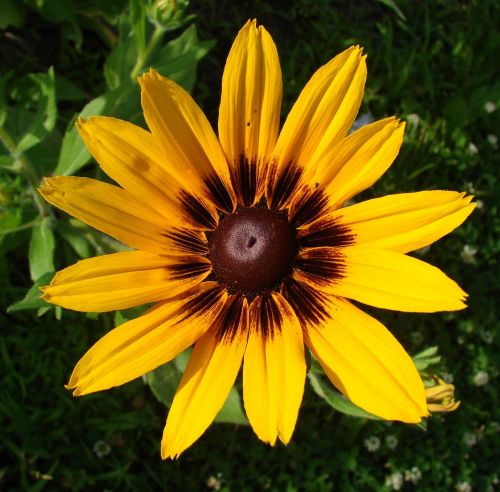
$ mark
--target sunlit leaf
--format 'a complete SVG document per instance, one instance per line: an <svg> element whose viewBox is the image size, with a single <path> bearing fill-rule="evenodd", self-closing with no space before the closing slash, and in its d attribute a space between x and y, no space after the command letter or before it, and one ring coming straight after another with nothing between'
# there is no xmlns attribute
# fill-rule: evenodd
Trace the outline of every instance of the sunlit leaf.
<svg viewBox="0 0 500 492"><path fill-rule="evenodd" d="M11 305L7 308L7 312L11 312L23 310L29 310L42 308L48 305L45 301L40 298L42 294L40 287L48 284L52 278L55 272L49 272L39 278L37 282L28 291L23 299Z"/></svg>
<svg viewBox="0 0 500 492"><path fill-rule="evenodd" d="M137 54L134 39L129 37L124 40L120 40L119 42L109 55L104 66L104 73L107 85L112 90L118 89L125 83L130 83L130 76L137 59Z"/></svg>
<svg viewBox="0 0 500 492"><path fill-rule="evenodd" d="M39 96L37 112L32 119L32 122L25 134L18 143L16 147L16 152L20 153L24 152L37 144L47 136L54 128L57 117L57 111L55 87L54 70L52 66L46 74L32 74L31 77L39 88Z"/></svg>
<svg viewBox="0 0 500 492"><path fill-rule="evenodd" d="M80 114L75 116L69 125L64 136L57 166L53 173L57 175L73 175L91 160L91 156L78 133L74 124L78 116L85 118L91 116L104 114L134 120L140 112L138 94L138 90L134 85L130 84L117 90L106 93L89 102L83 109Z"/></svg>
<svg viewBox="0 0 500 492"><path fill-rule="evenodd" d="M130 0L130 10L129 19L133 34L137 53L141 56L146 46L146 3L142 0Z"/></svg>
<svg viewBox="0 0 500 492"><path fill-rule="evenodd" d="M177 38L166 44L158 53L156 57L152 60L151 65L156 68L158 72L172 79L189 91L192 89L196 78L196 71L197 63L208 53L215 43L214 41L200 41L197 34L196 27L192 25Z"/></svg>
<svg viewBox="0 0 500 492"><path fill-rule="evenodd" d="M249 423L247 419L242 406L240 394L234 386L230 392L223 406L216 417L214 422L225 423L230 423L242 425L248 425Z"/></svg>
<svg viewBox="0 0 500 492"><path fill-rule="evenodd" d="M435 365L439 363L442 357L438 353L438 347L433 346L419 353L412 357L414 363L418 371L425 371L429 366Z"/></svg>
<svg viewBox="0 0 500 492"><path fill-rule="evenodd" d="M44 275L55 270L53 261L55 245L55 241L51 226L51 220L48 216L37 221L33 227L29 248L29 260L30 272L32 280L36 282Z"/></svg>
<svg viewBox="0 0 500 492"><path fill-rule="evenodd" d="M80 258L87 258L91 256L94 251L87 238L83 229L74 227L69 223L62 221L58 221L57 226L57 231L62 238L73 248Z"/></svg>

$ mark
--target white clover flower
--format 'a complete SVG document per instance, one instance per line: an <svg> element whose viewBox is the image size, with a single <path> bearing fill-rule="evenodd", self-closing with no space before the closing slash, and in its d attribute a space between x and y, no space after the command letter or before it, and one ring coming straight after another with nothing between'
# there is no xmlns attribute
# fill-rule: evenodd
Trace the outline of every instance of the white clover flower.
<svg viewBox="0 0 500 492"><path fill-rule="evenodd" d="M398 439L395 435L391 434L386 436L385 441L386 446L390 449L393 450L397 447L398 443Z"/></svg>
<svg viewBox="0 0 500 492"><path fill-rule="evenodd" d="M467 149L468 154L473 155L477 155L479 152L478 148L473 142L469 142Z"/></svg>
<svg viewBox="0 0 500 492"><path fill-rule="evenodd" d="M478 250L476 247L466 244L463 248L460 254L460 256L463 262L469 264L475 264L476 260L475 255L477 254Z"/></svg>
<svg viewBox="0 0 500 492"><path fill-rule="evenodd" d="M465 187L468 193L473 194L477 191L476 190L473 183L471 182L466 182Z"/></svg>
<svg viewBox="0 0 500 492"><path fill-rule="evenodd" d="M489 424L489 428L494 432L500 432L500 423L496 421L494 421Z"/></svg>
<svg viewBox="0 0 500 492"><path fill-rule="evenodd" d="M479 371L474 375L473 379L474 385L478 387L488 384L489 380L489 374L485 371Z"/></svg>
<svg viewBox="0 0 500 492"><path fill-rule="evenodd" d="M498 147L498 138L497 136L493 134L489 134L487 137L487 140L491 146L495 149L499 148Z"/></svg>
<svg viewBox="0 0 500 492"><path fill-rule="evenodd" d="M111 450L111 446L106 442L102 440L98 440L100 441L95 442L93 448L94 453L95 453L98 458L102 458L110 454Z"/></svg>
<svg viewBox="0 0 500 492"><path fill-rule="evenodd" d="M472 492L472 488L470 484L467 482L460 482L455 485L455 491L458 492Z"/></svg>
<svg viewBox="0 0 500 492"><path fill-rule="evenodd" d="M495 111L496 109L496 104L492 101L487 101L484 105L484 109L487 113L491 113Z"/></svg>
<svg viewBox="0 0 500 492"><path fill-rule="evenodd" d="M390 475L386 477L385 484L390 490L400 490L403 484L403 475L399 472L395 472Z"/></svg>
<svg viewBox="0 0 500 492"><path fill-rule="evenodd" d="M477 437L475 433L473 432L466 432L463 437L463 440L465 444L469 447L470 447L474 446L477 442Z"/></svg>
<svg viewBox="0 0 500 492"><path fill-rule="evenodd" d="M415 484L422 478L422 474L420 470L417 466L414 466L410 469L405 471L404 476L405 481L411 482L411 483Z"/></svg>
<svg viewBox="0 0 500 492"><path fill-rule="evenodd" d="M220 477L221 479L221 473L218 473L216 477L212 475L207 479L206 484L207 488L209 488L213 490L220 490L222 483Z"/></svg>
<svg viewBox="0 0 500 492"><path fill-rule="evenodd" d="M446 382L444 383L452 384L454 380L454 378L453 374L446 372L445 371L442 375L442 379Z"/></svg>
<svg viewBox="0 0 500 492"><path fill-rule="evenodd" d="M364 444L366 448L369 452L373 452L377 451L380 447L381 442L379 438L375 436L372 436L366 439L365 438Z"/></svg>
<svg viewBox="0 0 500 492"><path fill-rule="evenodd" d="M412 114L407 115L406 119L408 123L409 126L417 127L420 123L421 119L419 115L414 113Z"/></svg>

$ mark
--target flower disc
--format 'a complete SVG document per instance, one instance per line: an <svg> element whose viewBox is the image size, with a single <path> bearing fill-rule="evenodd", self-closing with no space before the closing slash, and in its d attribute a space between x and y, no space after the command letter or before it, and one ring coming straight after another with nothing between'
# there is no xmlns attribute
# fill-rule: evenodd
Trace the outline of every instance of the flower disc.
<svg viewBox="0 0 500 492"><path fill-rule="evenodd" d="M209 256L217 280L225 285L230 292L248 295L255 295L277 287L286 274L291 271L294 259L298 251L298 247L295 228L289 224L285 215L263 208L252 208L240 208L235 213L226 216L221 219L218 227L210 238L210 251Z"/></svg>

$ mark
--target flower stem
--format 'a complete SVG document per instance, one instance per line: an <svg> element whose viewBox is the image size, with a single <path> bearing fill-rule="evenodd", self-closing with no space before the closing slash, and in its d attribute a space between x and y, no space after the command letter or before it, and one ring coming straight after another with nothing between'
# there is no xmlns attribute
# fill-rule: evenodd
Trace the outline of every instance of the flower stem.
<svg viewBox="0 0 500 492"><path fill-rule="evenodd" d="M131 78L133 82L141 70L147 62L152 53L162 38L164 33L164 29L157 25L154 31L148 44L142 53L138 57L137 61L131 73Z"/></svg>

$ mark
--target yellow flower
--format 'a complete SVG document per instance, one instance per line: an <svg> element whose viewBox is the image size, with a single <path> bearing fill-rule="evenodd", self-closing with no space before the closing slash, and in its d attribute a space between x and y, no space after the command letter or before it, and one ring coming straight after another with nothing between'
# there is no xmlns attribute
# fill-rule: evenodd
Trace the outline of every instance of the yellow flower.
<svg viewBox="0 0 500 492"><path fill-rule="evenodd" d="M194 349L170 409L161 446L162 457L176 457L201 436L221 408L243 363L243 398L247 416L258 438L273 445L278 439L287 444L292 436L303 394L306 371L304 345L313 353L334 385L353 402L369 412L386 419L417 423L428 414L424 385L411 359L387 328L346 299L384 308L412 312L431 312L463 309L466 293L437 268L405 254L436 241L462 223L475 207L464 193L436 191L392 195L341 208L344 203L373 184L391 166L403 140L404 124L391 116L348 135L360 105L366 77L365 57L358 46L351 47L320 68L306 85L279 132L282 80L277 50L267 31L250 20L240 31L229 54L223 76L217 138L203 112L182 88L153 70L140 78L143 112L150 131L111 117L96 117L77 123L82 137L100 166L120 187L81 177L48 177L40 190L47 201L134 249L84 260L59 272L44 290L44 300L74 310L103 312L156 302L147 313L112 330L92 347L77 364L67 386L78 396L120 385L151 371L194 344Z"/></svg>
<svg viewBox="0 0 500 492"><path fill-rule="evenodd" d="M432 386L426 387L426 391L427 407L429 411L433 413L440 412L451 412L457 409L460 405L460 401L455 401L454 392L455 388L454 385L447 383L436 375L432 375Z"/></svg>

